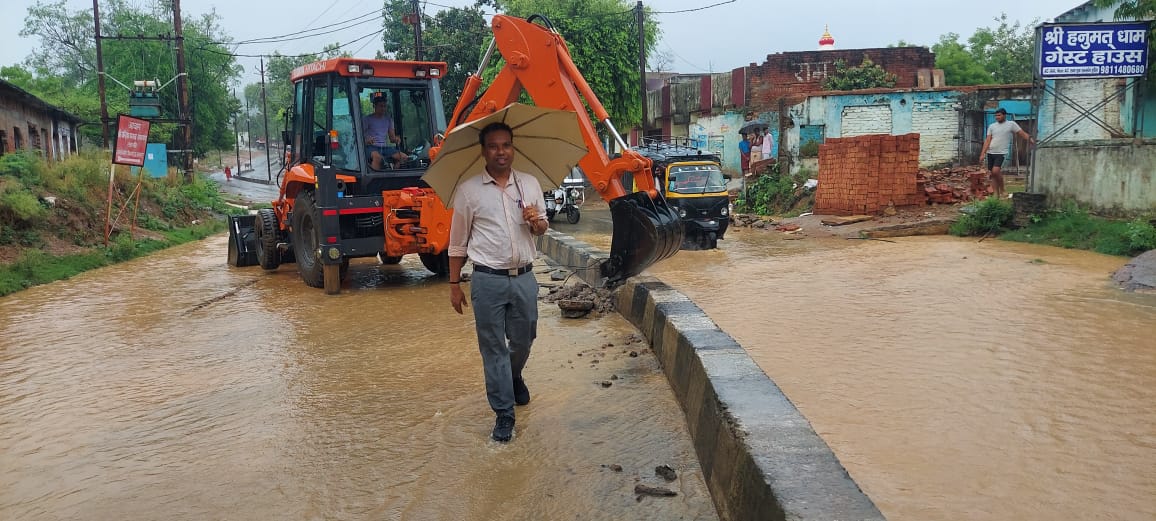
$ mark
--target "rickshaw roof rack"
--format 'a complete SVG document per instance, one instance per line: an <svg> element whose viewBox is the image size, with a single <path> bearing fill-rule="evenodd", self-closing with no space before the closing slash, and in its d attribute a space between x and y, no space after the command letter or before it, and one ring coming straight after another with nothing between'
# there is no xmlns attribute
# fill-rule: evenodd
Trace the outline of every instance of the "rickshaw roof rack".
<svg viewBox="0 0 1156 521"><path fill-rule="evenodd" d="M653 160L663 161L678 160L690 160L719 161L718 154L709 151L705 151L695 146L695 142L688 137L682 136L665 136L659 137L643 138L642 143L632 148L643 155Z"/></svg>

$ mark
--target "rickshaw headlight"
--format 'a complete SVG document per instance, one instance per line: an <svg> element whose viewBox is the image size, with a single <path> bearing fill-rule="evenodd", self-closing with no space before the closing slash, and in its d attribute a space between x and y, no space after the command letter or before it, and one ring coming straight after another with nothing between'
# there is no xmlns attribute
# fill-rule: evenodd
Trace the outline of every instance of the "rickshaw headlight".
<svg viewBox="0 0 1156 521"><path fill-rule="evenodd" d="M723 207L722 209L721 207L720 214L721 216L725 217L729 215L729 211L727 207Z"/></svg>
<svg viewBox="0 0 1156 521"><path fill-rule="evenodd" d="M678 213L681 218L683 218L687 217L687 211L685 208L679 207L678 209Z"/></svg>

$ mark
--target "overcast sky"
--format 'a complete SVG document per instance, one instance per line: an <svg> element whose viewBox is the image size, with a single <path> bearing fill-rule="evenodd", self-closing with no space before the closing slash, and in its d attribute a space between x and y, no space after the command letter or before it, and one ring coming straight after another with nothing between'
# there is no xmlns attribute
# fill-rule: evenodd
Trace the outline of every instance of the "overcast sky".
<svg viewBox="0 0 1156 521"><path fill-rule="evenodd" d="M735 0L705 9L682 13L671 12L705 7L726 0L644 0L645 5L664 14L658 15L663 35L657 49L670 52L674 71L690 73L724 71L765 60L767 53L816 49L826 23L840 49L883 47L901 40L931 46L943 33L956 32L966 38L979 27L996 25L993 19L1005 11L1010 19L1026 24L1036 19L1046 21L1081 3L1073 0L971 0L967 2L944 2L932 0L815 0L809 1ZM375 0L182 0L182 11L188 15L200 15L214 9L222 18L222 26L237 41L297 32L360 16L376 8ZM28 8L37 0L3 0L4 14L0 19L0 66L22 62L38 41L19 37ZM273 45L245 45L237 53L266 54L275 50L287 55L319 51L326 43L345 43L373 32L373 23L326 35ZM358 56L372 56L381 46L380 36L372 36L349 47ZM439 0L424 4L428 14L452 6L472 5L473 0ZM239 62L247 69L245 83L255 81L256 59L243 59ZM64 0L73 9L91 8L92 0ZM151 0L127 0L131 3L144 4Z"/></svg>

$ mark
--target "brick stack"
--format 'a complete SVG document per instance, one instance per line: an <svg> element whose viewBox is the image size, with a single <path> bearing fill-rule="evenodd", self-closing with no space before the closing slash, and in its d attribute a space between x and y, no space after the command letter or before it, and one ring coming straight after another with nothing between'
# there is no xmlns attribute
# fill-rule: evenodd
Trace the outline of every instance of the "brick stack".
<svg viewBox="0 0 1156 521"><path fill-rule="evenodd" d="M829 138L819 148L819 184L816 193L814 211L819 214L834 215L875 214L892 205L897 207L926 204L926 196L918 191L916 181L920 149L919 134L897 135L869 135L844 138Z"/></svg>

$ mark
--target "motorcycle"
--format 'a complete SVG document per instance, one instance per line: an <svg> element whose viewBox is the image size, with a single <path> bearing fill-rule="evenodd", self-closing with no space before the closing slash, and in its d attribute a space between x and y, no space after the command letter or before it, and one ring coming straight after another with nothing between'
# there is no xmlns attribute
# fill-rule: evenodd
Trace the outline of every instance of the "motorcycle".
<svg viewBox="0 0 1156 521"><path fill-rule="evenodd" d="M560 187L543 193L546 204L547 219L552 222L555 215L565 213L568 224L577 224L580 219L580 207L584 201L584 187L580 184L572 184L565 183Z"/></svg>

